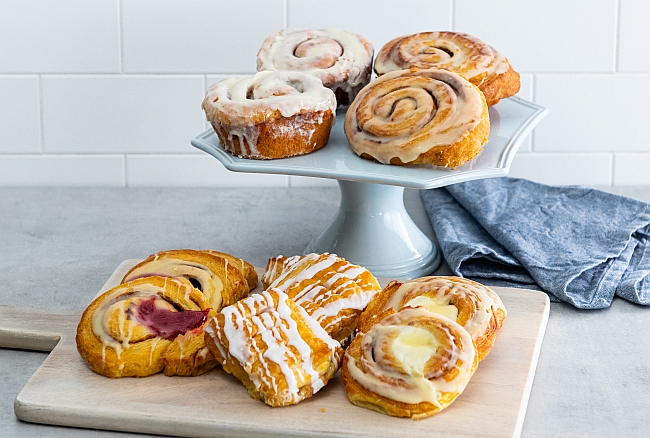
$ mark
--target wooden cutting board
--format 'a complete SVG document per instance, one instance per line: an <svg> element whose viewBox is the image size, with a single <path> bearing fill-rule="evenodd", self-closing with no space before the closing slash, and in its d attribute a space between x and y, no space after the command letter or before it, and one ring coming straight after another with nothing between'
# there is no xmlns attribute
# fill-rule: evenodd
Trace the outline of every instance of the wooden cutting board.
<svg viewBox="0 0 650 438"><path fill-rule="evenodd" d="M466 389L451 406L437 415L418 421L391 417L354 406L347 399L339 373L320 393L294 406L273 409L252 398L237 380L218 368L196 378L157 375L144 378L109 379L91 371L77 353L74 336L80 312L54 312L6 307L0 309L0 346L26 349L53 350L15 399L15 415L23 421L67 426L179 436L268 437L393 437L402 435L412 437L516 437L520 435L540 349L549 313L549 299L544 293L519 289L495 288L509 311L505 323L490 354L480 365ZM100 293L116 284L137 260L127 260L118 267Z"/></svg>

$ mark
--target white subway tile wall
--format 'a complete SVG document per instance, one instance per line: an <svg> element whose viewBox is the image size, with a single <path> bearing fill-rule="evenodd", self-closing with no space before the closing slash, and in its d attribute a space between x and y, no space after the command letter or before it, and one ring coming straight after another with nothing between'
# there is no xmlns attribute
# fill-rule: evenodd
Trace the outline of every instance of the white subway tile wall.
<svg viewBox="0 0 650 438"><path fill-rule="evenodd" d="M229 172L213 158L191 147L190 139L209 128L200 106L206 87L223 77L254 73L256 53L266 35L285 27L302 28L340 27L366 36L378 51L389 39L409 33L449 29L474 34L506 54L523 79L519 96L548 107L551 113L522 145L512 164L511 175L551 184L616 185L650 185L650 141L645 133L650 114L650 3L645 0L531 0L524 2L516 0L329 0L241 0L237 2L191 0L0 0L0 186L202 186L223 187L252 186L292 187L336 185L336 180Z"/></svg>

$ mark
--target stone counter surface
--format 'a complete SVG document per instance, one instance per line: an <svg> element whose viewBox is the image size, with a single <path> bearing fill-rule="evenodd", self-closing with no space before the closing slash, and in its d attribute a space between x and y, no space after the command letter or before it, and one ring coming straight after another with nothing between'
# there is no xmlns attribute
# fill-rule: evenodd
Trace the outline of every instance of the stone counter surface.
<svg viewBox="0 0 650 438"><path fill-rule="evenodd" d="M338 188L242 189L195 189L1 188L0 196L0 305L54 309L83 309L118 265L125 259L142 258L160 250L180 248L211 248L237 255L257 266L264 266L269 256L301 254L307 244L325 228L336 212L340 200ZM534 381L523 430L522 437L574 436L579 437L648 437L650 432L650 309L616 299L610 308L596 311L579 311L568 305L553 303ZM132 434L84 430L24 423L16 419L13 413L13 400L48 354L0 348L0 437L52 437L137 436ZM414 220L429 237L434 237L416 190L405 190L405 204ZM618 187L603 189L650 203L650 187ZM436 273L447 274L449 269L443 265Z"/></svg>

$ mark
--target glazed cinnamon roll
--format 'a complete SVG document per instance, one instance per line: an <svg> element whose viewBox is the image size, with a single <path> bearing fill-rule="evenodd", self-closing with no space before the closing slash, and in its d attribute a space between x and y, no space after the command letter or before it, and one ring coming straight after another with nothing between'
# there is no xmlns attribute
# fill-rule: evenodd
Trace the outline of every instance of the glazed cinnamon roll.
<svg viewBox="0 0 650 438"><path fill-rule="evenodd" d="M405 282L393 281L387 285L383 291L375 296L359 319L359 327L361 331L366 331L378 321L386 311L396 311L408 307L423 307L432 312L440 314L463 326L470 334L476 346L479 360L483 360L488 354L492 347L506 316L506 310L500 298L492 289L474 281L458 277L436 276L420 278Z"/></svg>
<svg viewBox="0 0 650 438"><path fill-rule="evenodd" d="M514 71L507 58L479 39L468 34L446 31L426 32L396 38L386 44L377 55L374 68L376 73L380 76L392 71L412 68L423 69L437 68L456 72L478 87L484 93L488 106L494 105L501 99L509 97L517 93L520 87L520 78L518 73Z"/></svg>
<svg viewBox="0 0 650 438"><path fill-rule="evenodd" d="M217 312L223 307L231 304L246 296L251 289L257 284L257 273L253 279L251 272L246 273L254 284L252 288L244 275L250 268L246 267L247 263L227 254L205 251L184 249L164 251L152 255L129 270L122 280L123 283L139 278L151 276L163 276L187 279L206 296L212 308Z"/></svg>
<svg viewBox="0 0 650 438"><path fill-rule="evenodd" d="M471 337L464 328L452 321L422 308L405 308L396 313L389 314L372 326L367 332L358 334L346 351L341 370L342 378L348 398L353 404L393 416L420 419L437 413L452 403L465 388L477 366L478 362Z"/></svg>
<svg viewBox="0 0 650 438"><path fill-rule="evenodd" d="M162 277L146 277L119 285L96 298L85 310L78 326L76 338L78 352L92 370L107 377L146 376L165 370L167 375L199 375L218 364L205 345L203 330L209 318L216 315L205 296L187 280Z"/></svg>
<svg viewBox="0 0 650 438"><path fill-rule="evenodd" d="M257 294L253 294L247 298L223 309L207 326L205 338L209 348L222 365L225 371L233 375L243 383L252 397L263 401L270 406L285 406L295 404L319 391L330 379L338 369L342 352L340 344L328 336L316 321L282 292L276 289L269 289Z"/></svg>
<svg viewBox="0 0 650 438"><path fill-rule="evenodd" d="M331 128L335 122L336 98L331 90L323 86L319 79L305 73L294 71L262 71L252 76L225 79L210 86L202 105L207 117L225 150L238 157L256 159L272 159L283 158L310 153L325 146L328 142Z"/></svg>
<svg viewBox="0 0 650 438"><path fill-rule="evenodd" d="M490 126L487 106L483 94L473 85L456 73L436 69L422 70L413 69L390 72L373 81L360 92L346 114L344 130L353 151L362 157L375 160L385 164L420 164L425 163L454 168L474 158L488 141Z"/></svg>
<svg viewBox="0 0 650 438"><path fill-rule="evenodd" d="M257 55L257 70L288 71L301 71L318 77L326 87L334 91L339 106L346 106L350 104L356 95L370 80L372 64L373 48L370 42L362 36L339 29L306 30L285 29L268 36L263 43Z"/></svg>
<svg viewBox="0 0 650 438"><path fill-rule="evenodd" d="M337 341L342 342L351 336L356 328L358 316L381 288L375 277L366 269L333 254L317 254L313 253L302 256L285 257L280 256L269 259L265 272L262 277L263 287L280 289L301 306Z"/></svg>

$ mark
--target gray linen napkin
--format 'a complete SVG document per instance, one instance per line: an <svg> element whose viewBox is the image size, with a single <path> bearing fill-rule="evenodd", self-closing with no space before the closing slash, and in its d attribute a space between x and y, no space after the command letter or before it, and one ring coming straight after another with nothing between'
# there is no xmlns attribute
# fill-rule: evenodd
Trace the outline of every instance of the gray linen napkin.
<svg viewBox="0 0 650 438"><path fill-rule="evenodd" d="M650 204L586 187L568 186L549 186L522 179L496 178L466 182L437 189L421 191L421 196L447 263L455 274L490 285L531 288L546 291L554 301L565 301L581 309L607 308L615 295L638 304L650 305Z"/></svg>

